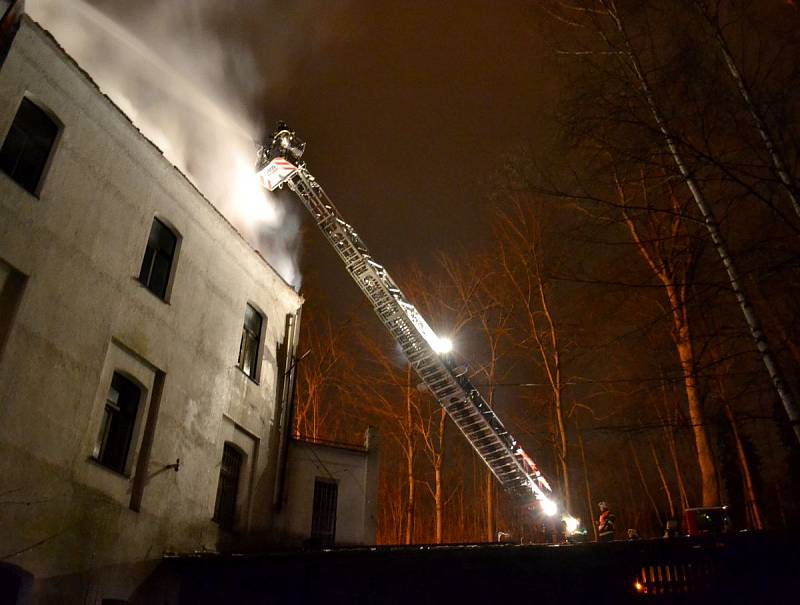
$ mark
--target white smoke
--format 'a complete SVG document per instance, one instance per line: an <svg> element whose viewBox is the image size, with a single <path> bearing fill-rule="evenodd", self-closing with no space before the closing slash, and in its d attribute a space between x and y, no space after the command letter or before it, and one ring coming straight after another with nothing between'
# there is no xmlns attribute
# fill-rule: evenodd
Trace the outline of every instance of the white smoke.
<svg viewBox="0 0 800 605"><path fill-rule="evenodd" d="M260 186L254 174L255 144L252 139L261 131L258 122L249 118L248 104L253 104L266 85L249 50L220 39L214 30L214 18L227 5L214 0L162 0L152 3L134 3L135 8L125 20L125 27L81 0L26 0L27 12L47 29L145 135L153 141L173 164L180 168L265 258L288 283L299 285L296 251L299 222L295 214L291 214Z"/></svg>

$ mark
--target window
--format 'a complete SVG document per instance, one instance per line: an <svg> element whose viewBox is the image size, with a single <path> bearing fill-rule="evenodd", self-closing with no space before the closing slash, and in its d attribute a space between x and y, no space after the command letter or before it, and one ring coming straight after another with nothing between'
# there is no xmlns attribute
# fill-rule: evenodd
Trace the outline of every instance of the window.
<svg viewBox="0 0 800 605"><path fill-rule="evenodd" d="M312 518L311 539L312 543L324 548L328 548L334 545L335 539L338 486L334 480L317 478L315 482Z"/></svg>
<svg viewBox="0 0 800 605"><path fill-rule="evenodd" d="M37 191L60 128L48 114L27 98L23 98L16 115L0 151L0 168L23 188L35 195Z"/></svg>
<svg viewBox="0 0 800 605"><path fill-rule="evenodd" d="M165 299L174 255L177 243L177 237L164 223L154 218L139 274L139 281L158 297Z"/></svg>
<svg viewBox="0 0 800 605"><path fill-rule="evenodd" d="M238 367L248 376L255 381L257 377L260 337L263 323L261 314L248 304L246 307L238 361Z"/></svg>
<svg viewBox="0 0 800 605"><path fill-rule="evenodd" d="M102 464L119 473L125 474L136 419L141 398L141 389L133 382L124 376L115 372L112 379L105 405L104 417L94 455L95 459Z"/></svg>
<svg viewBox="0 0 800 605"><path fill-rule="evenodd" d="M243 456L237 448L229 443L225 443L223 453L213 518L223 529L232 530L234 525L240 474L243 460Z"/></svg>

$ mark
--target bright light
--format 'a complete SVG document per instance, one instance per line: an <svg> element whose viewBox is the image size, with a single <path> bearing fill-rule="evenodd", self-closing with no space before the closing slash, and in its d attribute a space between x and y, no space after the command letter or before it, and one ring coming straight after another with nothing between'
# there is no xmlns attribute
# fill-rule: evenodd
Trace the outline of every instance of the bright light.
<svg viewBox="0 0 800 605"><path fill-rule="evenodd" d="M562 520L565 524L566 534L570 535L575 532L580 524L579 519L573 517L567 514L562 516Z"/></svg>
<svg viewBox="0 0 800 605"><path fill-rule="evenodd" d="M644 587L641 582L639 582L638 580L634 582L634 587L637 592L642 592L644 588Z"/></svg>
<svg viewBox="0 0 800 605"><path fill-rule="evenodd" d="M437 353L441 354L445 354L451 352L453 348L453 342L448 338L444 338L440 337L436 339L434 347Z"/></svg>
<svg viewBox="0 0 800 605"><path fill-rule="evenodd" d="M552 500L548 498L541 499L542 510L546 516L554 516L558 511L558 507L556 503Z"/></svg>

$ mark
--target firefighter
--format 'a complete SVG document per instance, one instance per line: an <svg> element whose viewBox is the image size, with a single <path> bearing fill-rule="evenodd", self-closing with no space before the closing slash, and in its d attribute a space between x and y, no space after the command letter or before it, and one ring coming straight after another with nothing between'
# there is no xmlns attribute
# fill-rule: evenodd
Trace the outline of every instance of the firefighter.
<svg viewBox="0 0 800 605"><path fill-rule="evenodd" d="M609 542L614 540L615 536L614 524L616 519L614 514L609 509L605 501L598 502L598 506L600 513L598 520L598 542Z"/></svg>

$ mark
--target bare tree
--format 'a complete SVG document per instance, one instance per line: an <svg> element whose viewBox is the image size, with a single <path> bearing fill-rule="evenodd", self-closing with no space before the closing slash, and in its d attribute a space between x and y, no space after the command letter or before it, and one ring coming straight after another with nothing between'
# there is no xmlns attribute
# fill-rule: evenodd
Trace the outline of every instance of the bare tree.
<svg viewBox="0 0 800 605"><path fill-rule="evenodd" d="M638 193L635 205L642 210L635 213L631 211L627 184L620 177L615 177L619 202L624 220L637 250L663 287L668 301L672 328L671 334L679 358L701 475L703 506L719 506L720 498L715 458L707 432L700 389L697 377L697 365L688 300L690 284L699 255L698 239L689 226L685 205L673 187L667 182L665 194L670 212L653 212L654 204L652 200L659 195L657 191L652 192L643 167L634 185Z"/></svg>
<svg viewBox="0 0 800 605"><path fill-rule="evenodd" d="M297 391L293 422L293 434L313 439L326 439L335 440L342 420L342 410L345 406L342 400L346 398L348 393L347 384L352 373L351 360L342 347L343 333L347 328L346 324L334 326L330 317L318 311L309 310L304 315L300 347L311 352L298 366Z"/></svg>
<svg viewBox="0 0 800 605"><path fill-rule="evenodd" d="M504 279L517 302L525 335L519 344L527 350L543 373L550 390L553 421L554 446L559 465L565 509L571 511L572 495L569 461L569 442L566 418L566 406L565 395L566 383L563 365L563 353L564 345L561 340L561 329L557 322L552 303L551 285L546 278L545 254L541 224L533 212L533 199L524 200L517 198L511 204L509 210L500 214L498 222L499 259Z"/></svg>

